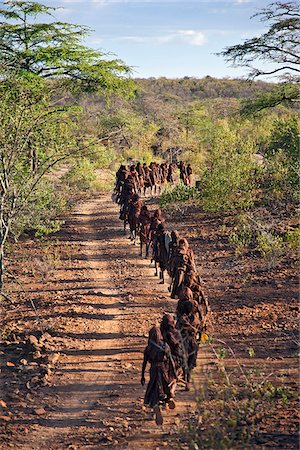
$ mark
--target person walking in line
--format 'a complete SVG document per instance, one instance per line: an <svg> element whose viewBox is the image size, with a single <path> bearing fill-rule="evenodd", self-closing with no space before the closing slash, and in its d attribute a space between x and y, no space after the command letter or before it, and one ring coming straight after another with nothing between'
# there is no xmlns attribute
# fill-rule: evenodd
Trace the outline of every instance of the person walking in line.
<svg viewBox="0 0 300 450"><path fill-rule="evenodd" d="M170 372L176 374L176 371L173 359L172 359L169 345L164 341L160 329L154 325L149 332L148 344L144 351L144 358L142 367L141 382L143 387L145 384L145 372L148 361L150 364L150 369L149 373L150 377L147 387L144 399L144 404L153 408L156 424L161 426L163 423L162 408L164 405L168 405L170 409L174 409L175 405L170 386Z"/></svg>

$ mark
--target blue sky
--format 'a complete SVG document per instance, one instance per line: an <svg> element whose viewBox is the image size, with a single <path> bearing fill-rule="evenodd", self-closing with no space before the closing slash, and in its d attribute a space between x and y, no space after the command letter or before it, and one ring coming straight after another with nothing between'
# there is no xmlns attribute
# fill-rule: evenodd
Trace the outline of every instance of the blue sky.
<svg viewBox="0 0 300 450"><path fill-rule="evenodd" d="M247 74L246 69L234 68L227 65L222 58L214 55L227 46L241 43L244 39L260 35L264 30L264 25L256 18L249 19L256 12L262 9L272 1L258 0L222 0L216 1L200 0L43 0L45 5L64 7L54 13L57 19L88 26L94 30L85 42L88 46L111 52L134 68L134 77L157 77L162 76L174 78L189 76L202 77L208 75L220 78L225 77L241 77Z"/></svg>

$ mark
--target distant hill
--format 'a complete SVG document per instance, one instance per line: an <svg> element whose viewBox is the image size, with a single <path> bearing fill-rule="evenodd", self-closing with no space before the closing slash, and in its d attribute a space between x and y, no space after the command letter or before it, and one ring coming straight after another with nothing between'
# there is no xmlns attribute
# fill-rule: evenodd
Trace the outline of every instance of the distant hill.
<svg viewBox="0 0 300 450"><path fill-rule="evenodd" d="M265 92L269 92L274 88L274 84L261 81L250 81L238 79L220 79L207 76L200 79L191 77L187 77L176 79L161 78L135 79L143 91L139 94L143 97L151 95L155 96L159 99L167 102L180 101L184 103L188 103L205 99L226 98L247 99L252 97L259 93Z"/></svg>

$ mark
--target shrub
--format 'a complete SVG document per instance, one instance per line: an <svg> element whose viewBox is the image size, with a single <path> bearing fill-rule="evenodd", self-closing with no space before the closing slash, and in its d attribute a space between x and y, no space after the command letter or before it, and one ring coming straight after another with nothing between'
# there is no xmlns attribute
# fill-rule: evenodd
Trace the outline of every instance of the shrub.
<svg viewBox="0 0 300 450"><path fill-rule="evenodd" d="M271 231L266 231L265 230L257 232L257 246L256 248L263 257L269 257L273 258L279 256L283 253L284 249L283 240L280 236L276 235Z"/></svg>
<svg viewBox="0 0 300 450"><path fill-rule="evenodd" d="M205 151L202 146L198 145L200 146L195 148L191 150L187 150L182 153L180 157L183 161L188 161L191 165L193 169L194 173L194 175L201 176L203 173L205 168L206 160L206 156Z"/></svg>
<svg viewBox="0 0 300 450"><path fill-rule="evenodd" d="M293 250L298 250L300 245L300 228L296 228L293 230L287 231L284 235L284 240L289 248Z"/></svg>
<svg viewBox="0 0 300 450"><path fill-rule="evenodd" d="M186 186L182 183L178 183L180 184L169 186L171 187L164 188L161 194L160 201L160 206L163 207L167 205L172 203L183 202L190 200L195 200L199 199L199 194L198 190L194 187Z"/></svg>
<svg viewBox="0 0 300 450"><path fill-rule="evenodd" d="M116 153L114 148L112 147L108 147L103 145L99 145L98 147L94 149L94 153L91 159L94 164L94 167L98 169L105 169L109 168L112 164L116 157Z"/></svg>
<svg viewBox="0 0 300 450"><path fill-rule="evenodd" d="M149 149L137 148L133 147L131 148L127 148L123 150L122 154L122 158L125 163L126 163L130 160L136 161L140 161L141 163L145 163L149 165L151 161L155 159L152 151Z"/></svg>
<svg viewBox="0 0 300 450"><path fill-rule="evenodd" d="M63 178L67 183L70 187L75 188L82 191L86 191L90 189L92 182L96 181L95 167L93 163L87 158L83 158L75 162L70 169Z"/></svg>
<svg viewBox="0 0 300 450"><path fill-rule="evenodd" d="M292 168L289 163L287 156L281 149L279 149L275 154L270 156L267 160L267 164L265 173L262 182L262 186L267 200L273 201L273 199L280 200L285 200L287 195L292 194L291 189L291 176L290 172Z"/></svg>
<svg viewBox="0 0 300 450"><path fill-rule="evenodd" d="M299 124L299 120L295 115L291 117L275 120L271 132L269 144L266 149L266 153L268 157L268 168L269 176L267 180L267 187L275 197L284 199L288 196L292 199L299 200L299 177L300 173L299 160L300 142L299 135L300 129Z"/></svg>
<svg viewBox="0 0 300 450"><path fill-rule="evenodd" d="M254 170L256 166L253 156L255 152L255 148L253 140L247 139L237 130L230 128L229 124L224 122L217 127L211 139L212 143L210 152L208 154L208 165L202 177L203 185L201 192L202 205L205 210L213 212L222 211L231 211L246 210L252 207L255 199L255 183Z"/></svg>
<svg viewBox="0 0 300 450"><path fill-rule="evenodd" d="M194 420L190 424L186 434L190 449L250 449L257 448L264 433L264 424L268 421L275 419L278 409L288 402L296 403L297 395L296 389L291 389L285 385L271 382L270 375L266 376L264 371L259 370L248 365L248 369L244 369L245 364L241 365L231 348L215 347L214 343L209 345L215 357L215 364L208 366L200 386L196 393L196 400L197 408ZM254 348L247 348L251 360L255 355ZM235 363L227 364L227 356L234 359ZM293 431L297 428L295 424Z"/></svg>
<svg viewBox="0 0 300 450"><path fill-rule="evenodd" d="M245 224L242 225L242 226L232 233L230 234L229 238L229 242L235 249L236 256L237 255L239 255L243 253L244 250L248 248L251 242L252 238L252 231L250 227Z"/></svg>
<svg viewBox="0 0 300 450"><path fill-rule="evenodd" d="M272 154L273 155L277 153L278 149L282 149L289 159L298 160L299 156L299 136L300 130L299 123L299 119L295 115L287 118L275 120L271 133L269 144L266 150L268 154Z"/></svg>
<svg viewBox="0 0 300 450"><path fill-rule="evenodd" d="M96 171L96 174L97 178L91 184L91 190L94 191L110 193L113 189L115 180L115 175L112 171L104 170L99 170L101 171Z"/></svg>
<svg viewBox="0 0 300 450"><path fill-rule="evenodd" d="M32 194L25 206L24 205L22 213L12 224L12 236L16 239L26 230L34 231L36 236L39 237L58 231L63 222L62 220L58 220L57 216L63 212L67 207L67 196L51 180L43 180Z"/></svg>

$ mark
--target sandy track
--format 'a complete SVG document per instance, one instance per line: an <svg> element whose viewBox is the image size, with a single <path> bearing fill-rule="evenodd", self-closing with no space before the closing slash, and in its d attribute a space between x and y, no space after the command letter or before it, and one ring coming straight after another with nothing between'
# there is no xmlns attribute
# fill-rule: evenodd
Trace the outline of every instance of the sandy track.
<svg viewBox="0 0 300 450"><path fill-rule="evenodd" d="M53 295L56 299L52 307L42 313L41 319L45 328L51 326L56 330L55 345L61 356L59 367L49 387L43 389L40 393L46 406L47 414L32 423L22 443L14 448L41 450L46 449L80 449L123 448L138 449L175 448L179 441L181 427L189 418L195 406L193 401L194 393L179 391L177 397L177 408L173 411L165 411L165 424L161 427L155 426L151 413L143 407L144 388L139 385L143 349L146 344L148 328L166 311L174 312L177 303L170 299L166 286L159 285L147 260L138 257L138 249L123 235L118 217L118 209L107 195L79 205L67 223L59 239L69 245L75 243L73 254L59 265L52 276L43 286L33 286L28 289L33 293Z"/></svg>

